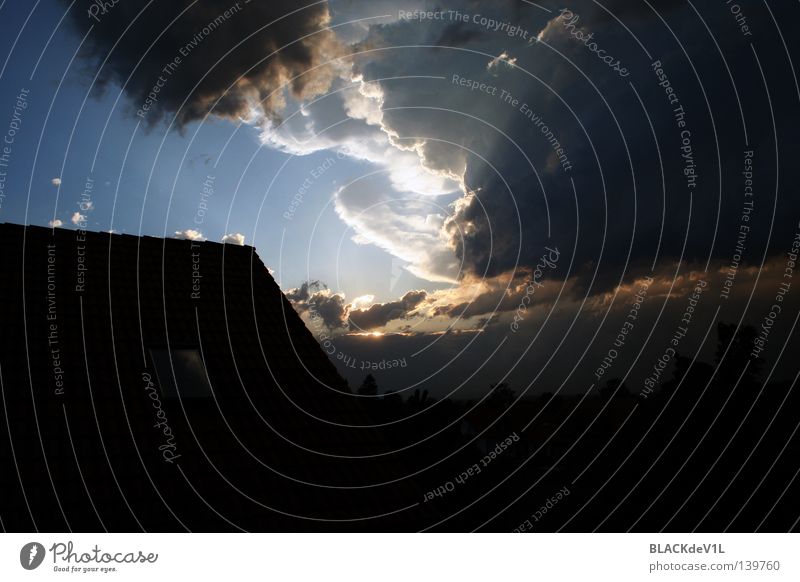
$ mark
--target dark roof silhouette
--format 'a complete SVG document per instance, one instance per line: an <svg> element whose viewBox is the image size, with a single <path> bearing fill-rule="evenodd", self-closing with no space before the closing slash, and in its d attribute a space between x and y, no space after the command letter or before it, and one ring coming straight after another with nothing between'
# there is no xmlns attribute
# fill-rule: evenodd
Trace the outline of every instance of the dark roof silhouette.
<svg viewBox="0 0 800 582"><path fill-rule="evenodd" d="M3 224L0 231L6 271L0 282L2 345L0 364L3 409L9 425L0 441L0 517L10 531L50 530L171 531L194 530L297 530L410 529L408 511L422 496L405 479L402 467L374 455L384 449L376 430L353 428L367 423L357 401L276 284L252 247Z"/></svg>

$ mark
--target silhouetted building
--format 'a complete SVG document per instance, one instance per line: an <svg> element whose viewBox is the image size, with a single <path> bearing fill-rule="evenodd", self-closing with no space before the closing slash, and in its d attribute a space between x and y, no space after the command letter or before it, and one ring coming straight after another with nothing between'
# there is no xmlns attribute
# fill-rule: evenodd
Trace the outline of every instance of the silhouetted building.
<svg viewBox="0 0 800 582"><path fill-rule="evenodd" d="M367 423L357 401L276 284L252 247L3 224L0 233L5 265L0 284L2 345L0 370L3 435L0 439L0 520L8 531L108 530L112 531L165 530L392 530L413 528L412 509L423 496L406 480L403 468L376 455L384 449L377 430L355 428Z"/></svg>

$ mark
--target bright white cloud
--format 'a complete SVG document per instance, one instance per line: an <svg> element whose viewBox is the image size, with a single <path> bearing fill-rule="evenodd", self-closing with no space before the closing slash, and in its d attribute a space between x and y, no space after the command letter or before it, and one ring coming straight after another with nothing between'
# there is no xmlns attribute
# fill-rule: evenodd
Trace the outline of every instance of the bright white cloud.
<svg viewBox="0 0 800 582"><path fill-rule="evenodd" d="M295 155L306 155L317 151L328 150L355 160L368 162L377 168L334 192L334 207L338 215L352 230L352 240L362 244L372 244L409 263L408 270L418 276L433 281L453 281L457 271L455 257L446 237L440 235L447 204L436 200L461 190L461 175L457 172L441 171L427 165L421 150L422 140L400 140L383 126L383 93L378 83L367 83L343 70L331 94L314 102L305 104L293 114L288 114L280 125L265 124L261 137L265 144ZM442 216L437 225L426 220L429 215Z"/></svg>
<svg viewBox="0 0 800 582"><path fill-rule="evenodd" d="M195 241L204 241L205 239L204 235L200 231L192 229L187 229L182 231L176 231L174 237L180 239Z"/></svg>
<svg viewBox="0 0 800 582"><path fill-rule="evenodd" d="M228 244L233 244L243 246L245 242L245 236L240 233L236 233L232 234L227 234L222 237L222 242Z"/></svg>
<svg viewBox="0 0 800 582"><path fill-rule="evenodd" d="M385 250L393 256L407 263L407 270L416 276L431 281L452 283L457 279L459 265L442 229L447 209L445 205L437 203L436 199L419 195L415 196L394 191L388 185L385 176L378 175L341 188L335 193L334 208L338 215L353 231L352 239L359 244L371 244Z"/></svg>
<svg viewBox="0 0 800 582"><path fill-rule="evenodd" d="M79 212L75 211L77 212L74 212L70 220L73 225L76 225L85 224L87 220L87 217Z"/></svg>
<svg viewBox="0 0 800 582"><path fill-rule="evenodd" d="M60 177L56 177L51 179L51 183L55 186L60 186L62 182L61 178Z"/></svg>
<svg viewBox="0 0 800 582"><path fill-rule="evenodd" d="M356 297L350 304L351 309L359 309L364 308L369 306L373 303L375 296L371 294L368 294Z"/></svg>
<svg viewBox="0 0 800 582"><path fill-rule="evenodd" d="M59 219L54 219L56 220L52 220L48 223L51 228L57 228L63 226L63 222Z"/></svg>

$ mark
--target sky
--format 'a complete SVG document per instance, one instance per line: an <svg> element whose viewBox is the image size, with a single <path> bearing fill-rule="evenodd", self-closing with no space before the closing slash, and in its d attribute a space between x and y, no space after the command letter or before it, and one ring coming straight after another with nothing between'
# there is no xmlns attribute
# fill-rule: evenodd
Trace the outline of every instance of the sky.
<svg viewBox="0 0 800 582"><path fill-rule="evenodd" d="M58 0L0 2L0 130L6 137L0 177L0 221L252 245L333 361L354 387L371 371L382 390L428 390L437 396L480 397L491 383L509 382L518 394L586 391L616 376L638 393L668 349L711 362L716 356L716 326L720 321L762 329L764 374L785 377L798 304L792 262L800 231L796 130L800 93L795 72L797 7L789 3L577 1L401 1L241 2L198 0L106 3Z"/></svg>

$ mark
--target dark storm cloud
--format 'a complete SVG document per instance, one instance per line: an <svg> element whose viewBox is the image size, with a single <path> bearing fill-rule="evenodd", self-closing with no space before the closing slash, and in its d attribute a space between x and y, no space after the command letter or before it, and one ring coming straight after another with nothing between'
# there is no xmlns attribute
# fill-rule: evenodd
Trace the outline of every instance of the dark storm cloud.
<svg viewBox="0 0 800 582"><path fill-rule="evenodd" d="M302 283L299 287L290 289L284 293L298 312L313 318L319 318L325 326L332 330L340 330L347 327L351 330L370 330L384 326L390 321L407 317L429 296L426 291L409 291L398 300L385 303L377 303L365 309L353 309L345 300L344 295L332 292L324 283L315 280Z"/></svg>
<svg viewBox="0 0 800 582"><path fill-rule="evenodd" d="M579 276L578 290L607 291L625 277L650 270L652 263L671 264L678 259L719 264L729 261L736 245L743 208L745 151L752 151L756 194L744 260L758 265L765 249L773 256L791 239L800 207L799 199L787 195L800 177L793 160L798 119L797 97L788 58L768 11L755 5L745 12L752 37L746 36L726 4L698 7L703 21L687 3L652 4L623 2L603 3L629 30L592 1L580 1L568 6L579 19L576 27L627 68L629 76L620 76L557 20L559 6L550 14L529 7L517 20L513 3L484 4L480 14L522 26L534 36L544 30L540 44L486 30L471 21L463 29L477 31L461 50L435 49L435 60L422 49L399 50L363 65L367 78L407 74L445 76L445 80L384 87L384 125L401 139L430 138L416 141L429 168L458 170L459 155L466 161L465 183L474 194L457 205L447 227L453 245L469 276L493 276L533 264L546 244L558 246L565 257L550 275L563 279L574 253L570 275ZM449 23L422 25L403 22L374 31L383 45L429 44L446 34ZM473 91L451 82L454 74L498 87L496 95ZM486 69L488 61L505 51L520 68L504 67L495 78ZM659 60L679 101L672 104L652 65ZM554 152L553 138L567 154L571 168L565 171ZM776 176L774 118L778 123L780 182ZM781 27L794 20L783 6L775 16ZM478 11L471 3L451 2L445 8ZM498 98L504 88L520 101L514 106ZM686 126L679 126L675 110L681 105ZM690 186L685 171L696 172L695 186ZM780 188L773 225L776 186ZM692 152L682 149L688 136ZM748 129L746 142L741 113Z"/></svg>
<svg viewBox="0 0 800 582"><path fill-rule="evenodd" d="M446 26L440 37L436 40L435 44L439 46L461 46L476 39L481 35L480 31L466 25L462 22L458 22Z"/></svg>
<svg viewBox="0 0 800 582"><path fill-rule="evenodd" d="M310 304L313 309L320 317L327 327L334 329L345 325L346 305L342 296L337 294L326 295L318 294L312 298Z"/></svg>
<svg viewBox="0 0 800 582"><path fill-rule="evenodd" d="M269 116L280 103L282 92L272 93L284 83L297 76L288 86L296 96L316 90L315 83L320 83L320 76L301 75L318 62L324 52L335 52L337 44L331 31L323 31L303 40L299 40L327 25L328 12L326 3L316 3L301 11L303 4L289 1L249 2L242 0L155 1L149 4L142 1L124 0L104 10L98 10L98 2L82 0L70 12L73 24L82 35L89 26L93 27L84 46L84 56L91 67L98 67L106 59L99 76L99 89L111 83L124 85L134 108L150 125L165 116L175 114L179 124L201 118L211 111L216 115L234 117L247 115L252 105L266 99L265 110Z"/></svg>
<svg viewBox="0 0 800 582"><path fill-rule="evenodd" d="M655 12L648 6L647 2L639 0L606 0L602 2L580 3L570 3L579 7L589 23L609 23L617 20L626 21L630 19L641 21L658 18ZM650 5L657 9L659 14L666 16L674 9L686 5L685 0L661 0L657 3L650 3ZM550 5L556 12L564 7L559 5Z"/></svg>
<svg viewBox="0 0 800 582"><path fill-rule="evenodd" d="M303 282L300 287L290 289L285 292L286 297L293 303L304 303L308 301L314 291L317 291L322 288L320 281L310 281L308 282Z"/></svg>
<svg viewBox="0 0 800 582"><path fill-rule="evenodd" d="M390 321L406 317L424 301L428 295L426 291L410 291L397 301L375 304L366 309L354 310L349 313L349 320L351 329L360 330L369 330L384 326Z"/></svg>
<svg viewBox="0 0 800 582"><path fill-rule="evenodd" d="M761 84L740 79L759 79L758 66L734 22L724 10L714 10L704 16L716 27L716 39L733 69L748 128L749 145L745 144L738 103L725 67L703 27L691 10L671 8L669 25L684 32L683 44L690 56L691 65L660 20L638 8L628 15L628 22L640 39L646 39L654 61L660 61L680 102L670 103L650 60L616 21L603 17L587 2L572 6L580 28L608 53L623 60L631 75L623 79L568 33L562 21L549 24L543 39L553 50L541 45L532 47L536 54L519 52L519 65L541 72L559 98L529 78L527 92L521 96L569 154L571 170L540 163L543 189L524 171L525 159L515 150L518 144L534 159L546 160L554 153L544 131L520 111L511 134L516 143L498 140L490 155L498 174L479 161L469 164L466 183L478 193L459 210L451 226L470 225L467 236L454 239L459 255L478 272L499 273L529 262L541 247L552 241L576 255L573 270L585 286L602 292L620 282L623 272L648 270L653 258L695 260L729 258L736 239L743 203L745 150L753 150L761 207L749 223L751 248L760 249L770 243L776 251L782 243L768 241L774 187L772 127L767 96ZM773 233L789 234L793 221L787 214ZM750 24L769 28L763 12L754 12ZM679 126L674 108L683 107L685 126ZM778 77L772 77L773 91L787 88ZM797 120L796 108L787 108L781 113ZM581 70L574 69L556 51L573 60ZM516 223L518 214L523 232L507 227ZM537 59L560 63L551 67L537 63ZM695 183L688 179L685 171L697 173ZM630 83L648 109L646 115ZM792 210L797 211L797 202L786 200ZM753 253L750 260L760 261L760 254ZM576 196L571 190L570 178L575 182ZM662 191L662 164L665 186Z"/></svg>
<svg viewBox="0 0 800 582"><path fill-rule="evenodd" d="M346 325L347 307L343 295L332 293L321 281L304 282L300 287L290 289L284 293L300 315L305 314L314 319L319 319L327 327L332 330L341 328Z"/></svg>
<svg viewBox="0 0 800 582"><path fill-rule="evenodd" d="M496 291L482 294L465 302L450 304L440 305L433 308L432 316L442 316L468 318L479 315L492 314L506 310L511 309L512 302L511 297L501 292Z"/></svg>

